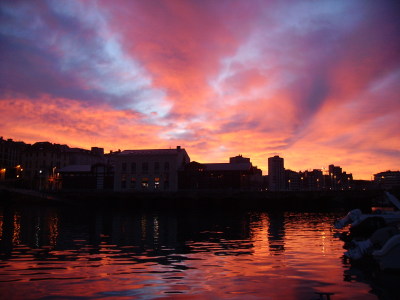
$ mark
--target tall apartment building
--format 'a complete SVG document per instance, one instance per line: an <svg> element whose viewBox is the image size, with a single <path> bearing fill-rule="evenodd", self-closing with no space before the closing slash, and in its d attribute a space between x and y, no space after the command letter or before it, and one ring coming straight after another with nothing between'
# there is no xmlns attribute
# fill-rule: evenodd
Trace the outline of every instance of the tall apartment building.
<svg viewBox="0 0 400 300"><path fill-rule="evenodd" d="M126 150L119 153L114 157L115 161L115 166L114 189L117 191L158 191L176 191L178 188L178 171L186 164L191 161L185 149L179 146L174 149L160 149L138 150Z"/></svg>
<svg viewBox="0 0 400 300"><path fill-rule="evenodd" d="M328 177L325 181L330 188L334 190L340 190L351 189L352 181L353 181L353 177L351 173L347 174L346 172L343 172L341 167L332 165L329 165L329 173Z"/></svg>
<svg viewBox="0 0 400 300"><path fill-rule="evenodd" d="M268 174L269 186L269 190L273 191L277 191L284 190L285 188L285 174L284 163L284 159L278 156L276 156L268 158Z"/></svg>

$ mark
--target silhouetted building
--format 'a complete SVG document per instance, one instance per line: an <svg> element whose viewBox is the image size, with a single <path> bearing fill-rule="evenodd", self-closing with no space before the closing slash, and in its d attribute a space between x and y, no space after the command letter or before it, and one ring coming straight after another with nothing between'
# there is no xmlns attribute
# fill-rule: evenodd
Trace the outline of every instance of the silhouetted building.
<svg viewBox="0 0 400 300"><path fill-rule="evenodd" d="M242 155L237 155L239 156L231 157L229 163L250 163L250 158L243 157Z"/></svg>
<svg viewBox="0 0 400 300"><path fill-rule="evenodd" d="M329 165L329 177L325 179L326 186L328 189L337 190L342 190L351 189L353 178L352 173L348 174L345 172L343 172L341 167L332 165Z"/></svg>
<svg viewBox="0 0 400 300"><path fill-rule="evenodd" d="M382 189L389 189L400 188L400 171L393 171L387 170L389 171L382 172L375 174L374 175L374 182L377 186L378 187Z"/></svg>
<svg viewBox="0 0 400 300"><path fill-rule="evenodd" d="M0 137L0 180L2 181L7 179L10 180L17 180L21 178L24 170L21 166L21 159L22 153L27 145L22 142L17 142L10 139L4 140L3 137Z"/></svg>
<svg viewBox="0 0 400 300"><path fill-rule="evenodd" d="M68 148L66 152L67 152L68 158L68 164L71 165L85 165L83 164L91 165L99 163L105 163L104 152L104 148L92 147L91 150L88 150L80 148Z"/></svg>
<svg viewBox="0 0 400 300"><path fill-rule="evenodd" d="M284 159L278 156L276 156L268 158L268 166L269 186L269 190L274 191L280 191L285 189L285 178Z"/></svg>
<svg viewBox="0 0 400 300"><path fill-rule="evenodd" d="M99 163L104 163L104 150L101 148L93 147L92 150L88 150L79 148L71 148L66 145L55 144L48 142L38 142L34 144L26 146L22 154L22 161L21 165L24 169L24 180L26 185L32 188L39 187L40 189L45 188L53 189L59 185L58 180L58 174L60 169L70 165L93 165Z"/></svg>
<svg viewBox="0 0 400 300"><path fill-rule="evenodd" d="M60 184L60 188L65 189L75 190L80 189L97 189L95 190L113 189L114 181L114 176L112 167L104 164L100 164L88 165L70 165L60 169L59 172L60 175L59 180Z"/></svg>
<svg viewBox="0 0 400 300"><path fill-rule="evenodd" d="M375 184L373 181L369 180L353 180L351 185L352 189L361 191L362 190L370 190L375 189Z"/></svg>
<svg viewBox="0 0 400 300"><path fill-rule="evenodd" d="M240 190L260 190L262 186L262 171L250 163L250 159L240 160L230 158L230 163L207 163L203 164L195 162L185 165L184 169L179 172L180 183L179 186L180 189L203 189Z"/></svg>
<svg viewBox="0 0 400 300"><path fill-rule="evenodd" d="M209 189L213 190L217 189L226 190L261 190L263 186L263 180L262 171L255 166L253 166L249 158L240 155L230 158L229 163L204 163L192 162L186 165L180 173L180 182L179 189Z"/></svg>
<svg viewBox="0 0 400 300"><path fill-rule="evenodd" d="M0 141L0 180L7 180L7 184L13 184L23 187L44 189L48 188L52 189L58 186L58 171L64 167L73 164L89 164L104 163L104 151L102 148L94 147L90 150L75 148L70 148L66 145L55 144L48 142L37 142L32 145L21 142L14 142L12 139L4 140L1 136Z"/></svg>
<svg viewBox="0 0 400 300"><path fill-rule="evenodd" d="M136 190L143 191L176 191L178 188L178 171L191 161L185 149L179 146L175 149L163 149L141 150L125 150L115 156L115 174L114 189L117 191L132 191Z"/></svg>
<svg viewBox="0 0 400 300"><path fill-rule="evenodd" d="M324 177L322 171L323 170L315 169L311 171L307 170L299 173L300 175L301 184L302 190L307 190L311 191L322 190L324 187Z"/></svg>
<svg viewBox="0 0 400 300"><path fill-rule="evenodd" d="M30 188L36 187L43 188L47 187L48 179L50 178L55 179L57 172L57 170L69 164L68 156L67 154L68 146L66 145L53 144L49 142L38 142L26 148L22 155L22 164L24 167L24 179Z"/></svg>
<svg viewBox="0 0 400 300"><path fill-rule="evenodd" d="M105 159L105 163L108 165L110 165L115 168L116 163L116 159L117 155L121 153L121 150L113 151L111 149L110 153L108 153L104 155Z"/></svg>
<svg viewBox="0 0 400 300"><path fill-rule="evenodd" d="M285 171L285 190L294 191L298 191L302 189L301 182L301 175L297 172L288 169L286 170Z"/></svg>
<svg viewBox="0 0 400 300"><path fill-rule="evenodd" d="M27 145L26 144L22 142L18 142L14 141L11 139L4 140L3 137L0 137L0 168L3 169L9 168L13 168L20 164L21 164L21 154L24 149Z"/></svg>

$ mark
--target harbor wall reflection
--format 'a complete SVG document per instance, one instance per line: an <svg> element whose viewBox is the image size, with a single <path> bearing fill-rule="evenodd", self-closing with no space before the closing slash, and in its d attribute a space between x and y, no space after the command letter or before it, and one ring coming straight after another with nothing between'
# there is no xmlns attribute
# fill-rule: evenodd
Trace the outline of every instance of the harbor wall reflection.
<svg viewBox="0 0 400 300"><path fill-rule="evenodd" d="M187 213L177 212L161 213L145 211L103 211L83 212L67 210L60 210L56 208L40 209L16 209L8 207L1 209L1 241L2 255L11 255L12 249L21 244L38 250L45 249L50 256L52 250L66 250L87 249L91 254L100 252L102 245L114 245L126 252L151 254L155 255L169 253L188 253L202 251L214 252L214 247L209 247L211 242L221 248L224 255L237 254L236 250L240 248L253 255L284 255L287 247L292 251L294 247L302 244L305 248L309 247L302 231L310 226L314 226L308 218L302 220L287 213L281 212L239 212ZM323 253L330 249L326 244L326 235L331 235L331 224L326 224L325 229L321 231L321 224L317 223L315 229L320 237L320 241L317 245L313 245L312 253ZM67 258L73 260L73 252ZM295 229L292 223L296 223Z"/></svg>
<svg viewBox="0 0 400 300"><path fill-rule="evenodd" d="M284 252L285 228L285 220L284 213L259 213L225 212L185 214L181 212L176 213L172 212L159 214L155 212L106 212L102 211L84 212L66 210L62 211L56 208L41 209L4 207L0 211L0 236L3 255L9 253L17 245L23 245L38 249L42 248L62 250L75 249L81 245L90 245L94 249L99 246L105 241L110 244L121 246L132 246L127 248L135 252L152 251L156 252L166 250L188 252L192 251L187 242L193 243L200 242L211 242L223 244L225 248L229 249L229 244L225 241L246 241L249 251L254 251L260 241L264 244L262 249L267 250L270 254L277 255Z"/></svg>

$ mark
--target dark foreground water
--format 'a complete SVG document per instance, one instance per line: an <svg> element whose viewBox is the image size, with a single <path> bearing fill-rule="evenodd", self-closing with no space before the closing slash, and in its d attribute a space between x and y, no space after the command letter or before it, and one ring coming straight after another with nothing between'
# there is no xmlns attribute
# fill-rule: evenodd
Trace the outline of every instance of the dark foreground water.
<svg viewBox="0 0 400 300"><path fill-rule="evenodd" d="M310 213L229 212L215 211L191 212L95 211L89 212L71 208L37 207L0 207L0 298L5 299L317 299L315 292L334 292L332 300L345 299L400 299L400 278L398 274L378 272L373 268L362 266L352 266L343 259L342 242L334 236L333 221L339 215Z"/></svg>

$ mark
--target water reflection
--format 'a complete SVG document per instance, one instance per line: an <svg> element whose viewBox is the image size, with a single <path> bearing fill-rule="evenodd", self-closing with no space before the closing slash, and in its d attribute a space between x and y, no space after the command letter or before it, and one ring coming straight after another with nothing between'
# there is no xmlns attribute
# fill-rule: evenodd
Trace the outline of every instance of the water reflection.
<svg viewBox="0 0 400 300"><path fill-rule="evenodd" d="M377 295L395 295L389 287L371 288L374 284L371 280L352 275L355 269L342 259L342 243L336 238L331 225L336 216L328 214L318 214L271 212L198 212L98 211L84 212L67 208L5 207L0 210L1 238L0 282L1 292L4 297L32 299L48 296L58 297L107 298L151 299L161 297L165 299L249 299L312 299L315 291L335 292L333 299L377 299Z"/></svg>
<svg viewBox="0 0 400 300"><path fill-rule="evenodd" d="M273 254L281 254L285 249L284 245L285 235L285 222L284 213L282 212L276 212L274 213L270 213L268 214L269 220L268 232L268 236L270 252Z"/></svg>

